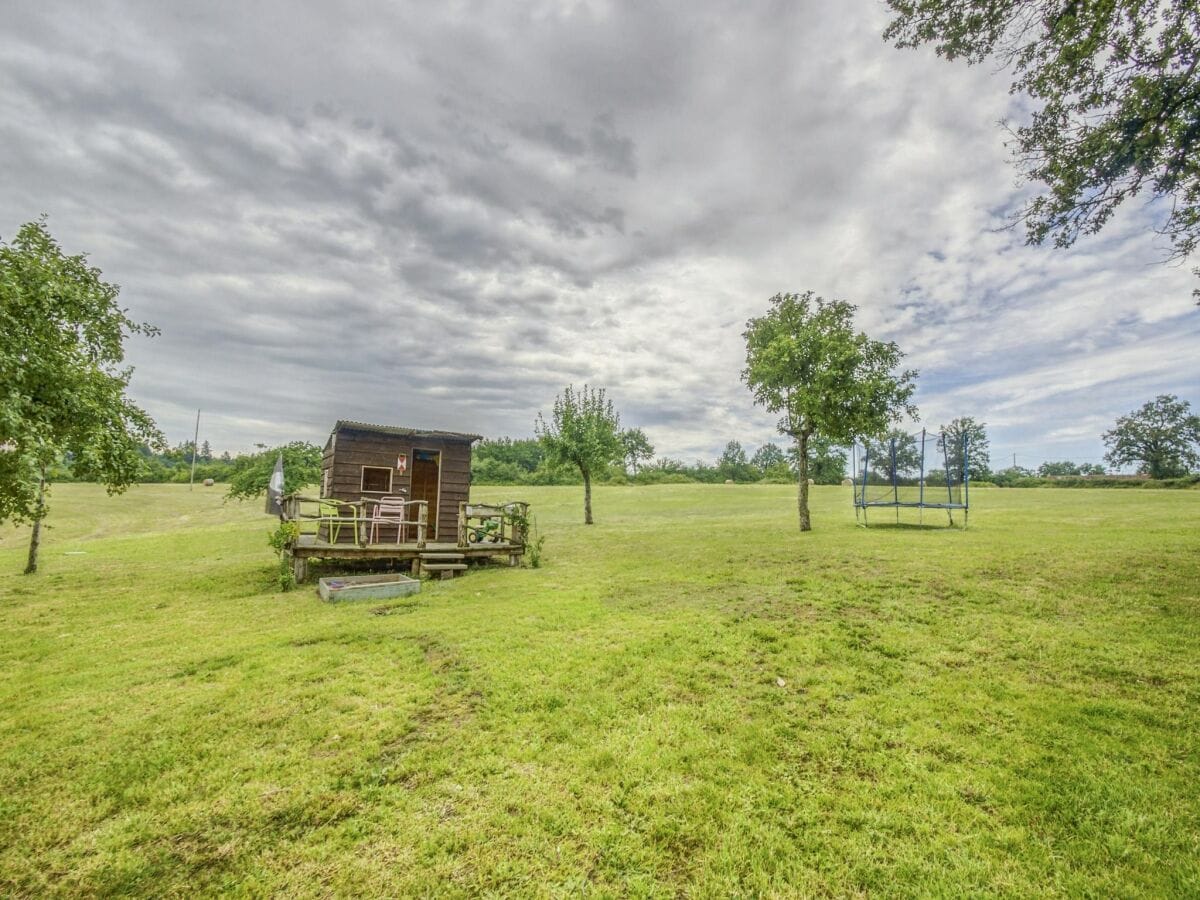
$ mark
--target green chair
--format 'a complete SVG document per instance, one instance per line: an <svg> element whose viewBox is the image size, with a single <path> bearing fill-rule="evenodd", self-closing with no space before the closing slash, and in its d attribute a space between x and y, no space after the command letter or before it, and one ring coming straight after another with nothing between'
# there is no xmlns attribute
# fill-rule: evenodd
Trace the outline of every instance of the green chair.
<svg viewBox="0 0 1200 900"><path fill-rule="evenodd" d="M343 507L351 505L343 502L328 498L323 498L318 501L317 527L319 535L320 525L325 525L328 530L329 543L336 544L343 525L350 524L354 530L354 543L358 544L358 519L354 512L353 506L351 506L352 515L348 517L343 515Z"/></svg>

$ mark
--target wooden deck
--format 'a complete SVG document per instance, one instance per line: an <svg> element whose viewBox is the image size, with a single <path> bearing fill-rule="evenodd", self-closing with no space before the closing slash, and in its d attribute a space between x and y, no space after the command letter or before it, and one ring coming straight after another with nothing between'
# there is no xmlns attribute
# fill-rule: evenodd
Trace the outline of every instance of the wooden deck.
<svg viewBox="0 0 1200 900"><path fill-rule="evenodd" d="M423 554L459 554L471 558L518 554L524 553L524 545L507 542L459 544L451 542L428 542L421 546L414 542L397 543L388 542L360 545L345 542L335 543L319 540L313 534L302 534L290 552L297 558L382 559L414 559Z"/></svg>
<svg viewBox="0 0 1200 900"><path fill-rule="evenodd" d="M403 537L415 540L363 542L371 520L358 514L363 504L350 501L293 495L284 498L284 521L294 522L300 532L285 552L298 583L306 579L310 559L411 561L413 572L439 573L445 578L467 569L468 561L501 557L511 566L519 565L526 548L527 504L517 501L501 506L459 503L457 528L450 529L457 541L425 540L428 519L425 502L419 501L409 503L418 511L415 521L405 521ZM329 529L336 528L341 539L335 542L326 540ZM399 528L391 525L393 537ZM342 515L348 509L353 515ZM381 527L379 537L386 529Z"/></svg>

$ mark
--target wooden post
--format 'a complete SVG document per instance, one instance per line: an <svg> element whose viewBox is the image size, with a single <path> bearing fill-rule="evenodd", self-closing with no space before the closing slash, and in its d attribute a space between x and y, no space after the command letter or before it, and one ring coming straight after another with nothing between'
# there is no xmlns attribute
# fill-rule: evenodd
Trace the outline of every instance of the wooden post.
<svg viewBox="0 0 1200 900"><path fill-rule="evenodd" d="M458 529L457 544L459 548L465 548L467 545L467 529L466 508L467 504L464 502L460 502L458 516Z"/></svg>
<svg viewBox="0 0 1200 900"><path fill-rule="evenodd" d="M521 523L519 527L515 522L512 535L513 542L523 545L527 542L528 534L527 536L526 526L528 522L528 512L529 504L525 502L517 502L515 505L519 507L521 515Z"/></svg>
<svg viewBox="0 0 1200 900"><path fill-rule="evenodd" d="M418 511L418 522L417 526L418 532L418 541L417 543L418 549L424 549L426 545L428 517L428 508L426 503L422 502Z"/></svg>

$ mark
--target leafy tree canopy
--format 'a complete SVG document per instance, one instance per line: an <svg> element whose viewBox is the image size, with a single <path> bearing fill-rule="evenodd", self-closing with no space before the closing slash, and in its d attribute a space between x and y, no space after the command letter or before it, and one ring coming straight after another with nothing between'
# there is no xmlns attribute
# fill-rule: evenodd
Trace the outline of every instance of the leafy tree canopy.
<svg viewBox="0 0 1200 900"><path fill-rule="evenodd" d="M965 437L967 444L967 466L970 479L980 481L989 479L990 473L990 447L985 424L977 421L971 417L959 417L940 428L949 445L947 455L952 481L961 481L961 449Z"/></svg>
<svg viewBox="0 0 1200 900"><path fill-rule="evenodd" d="M503 437L495 439L485 439L475 446L472 457L473 464L488 462L511 466L515 469L528 473L536 470L544 457L544 449L541 442L534 438L515 439Z"/></svg>
<svg viewBox="0 0 1200 900"><path fill-rule="evenodd" d="M1097 464L1077 464L1071 461L1045 461L1038 467L1037 474L1041 477L1059 477L1066 476L1099 475L1105 474L1104 468Z"/></svg>
<svg viewBox="0 0 1200 900"><path fill-rule="evenodd" d="M801 531L812 529L808 507L808 442L817 432L835 444L848 445L861 436L879 434L905 413L917 413L910 399L915 388L916 371L896 372L903 355L896 345L873 340L853 328L854 306L843 301L827 301L810 291L803 294L776 294L766 315L749 320L743 336L747 344L747 363L742 375L753 394L756 403L779 415L778 430L792 437L796 444L799 488L798 507Z"/></svg>
<svg viewBox="0 0 1200 900"><path fill-rule="evenodd" d="M732 480L738 482L750 482L758 480L760 475L749 462L740 442L731 439L727 444L722 454L717 461L716 467L720 480Z"/></svg>
<svg viewBox="0 0 1200 900"><path fill-rule="evenodd" d="M847 466L848 454L845 448L835 444L820 434L814 434L808 443L808 477L817 485L839 485L847 476ZM789 466L794 474L798 469L795 445L787 451Z"/></svg>
<svg viewBox="0 0 1200 900"><path fill-rule="evenodd" d="M321 479L322 449L313 444L302 441L296 441L283 445L263 449L258 453L237 457L226 496L231 499L250 499L265 494L279 454L283 454L284 494L293 493L307 486L319 484Z"/></svg>
<svg viewBox="0 0 1200 900"><path fill-rule="evenodd" d="M592 389L586 385L578 392L569 384L556 399L549 422L539 412L534 429L542 443L549 463L577 467L585 484L585 524L593 524L591 501L591 484L593 476L603 471L611 464L621 462L624 449L620 436L620 422L611 400L607 399L604 388Z"/></svg>
<svg viewBox="0 0 1200 900"><path fill-rule="evenodd" d="M787 459L783 451L775 443L767 443L757 449L751 459L750 464L763 476L772 470L777 470L781 467L788 467Z"/></svg>
<svg viewBox="0 0 1200 900"><path fill-rule="evenodd" d="M1118 419L1114 428L1102 436L1108 450L1105 458L1113 466L1139 465L1139 470L1157 479L1181 476L1200 466L1200 454L1196 451L1200 443L1200 416L1191 413L1189 403L1173 395L1160 395L1140 408Z"/></svg>
<svg viewBox="0 0 1200 900"><path fill-rule="evenodd" d="M1017 218L1025 224L1029 242L1039 244L1052 237L1057 247L1071 246L1080 235L1099 232L1123 201L1144 194L1169 201L1161 232L1171 240L1176 259L1192 254L1200 237L1200 5L1193 0L1080 2L1076 0L887 0L896 15L884 35L902 48L932 43L941 56L974 64L995 60L1015 73L1011 91L1027 94L1039 105L1029 122L1011 131L1016 164L1029 181L1044 184L1044 191L1029 201Z"/></svg>
<svg viewBox="0 0 1200 900"><path fill-rule="evenodd" d="M84 255L66 256L41 220L22 225L12 243L0 243L0 520L32 521L34 525L27 572L36 571L40 524L46 513L45 496L48 470L67 454L78 478L103 482L111 493L122 491L144 470L143 444L162 445L162 438L152 419L124 394L133 370L122 367L125 339L133 334L156 335L154 327L134 322L117 304L118 286L102 281L100 270L89 265Z"/></svg>
<svg viewBox="0 0 1200 900"><path fill-rule="evenodd" d="M654 448L642 429L635 427L621 432L620 437L624 462L636 476L639 467L653 459Z"/></svg>
<svg viewBox="0 0 1200 900"><path fill-rule="evenodd" d="M891 481L894 476L907 478L918 476L921 466L921 449L915 436L900 428L892 428L882 438L864 441L872 473Z"/></svg>

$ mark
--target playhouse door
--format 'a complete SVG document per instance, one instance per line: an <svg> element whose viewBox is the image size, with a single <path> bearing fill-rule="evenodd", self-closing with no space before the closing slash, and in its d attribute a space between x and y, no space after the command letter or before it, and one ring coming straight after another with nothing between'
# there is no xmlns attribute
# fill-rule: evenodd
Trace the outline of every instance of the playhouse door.
<svg viewBox="0 0 1200 900"><path fill-rule="evenodd" d="M410 485L410 500L427 502L428 520L427 539L432 541L437 539L438 508L440 481L440 451L414 449Z"/></svg>

